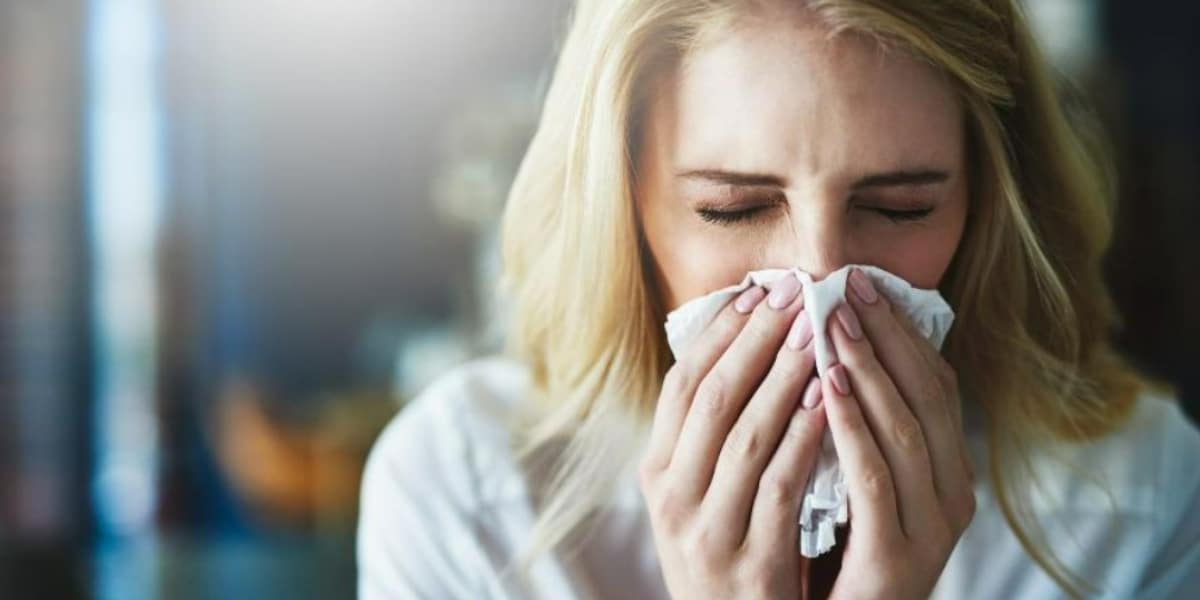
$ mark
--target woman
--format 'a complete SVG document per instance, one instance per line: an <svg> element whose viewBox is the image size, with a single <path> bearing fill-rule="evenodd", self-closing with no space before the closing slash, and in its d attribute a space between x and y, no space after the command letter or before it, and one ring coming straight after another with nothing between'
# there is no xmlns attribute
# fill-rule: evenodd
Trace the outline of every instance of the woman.
<svg viewBox="0 0 1200 600"><path fill-rule="evenodd" d="M1162 391L1156 392L1112 352L1109 339L1116 320L1098 266L1110 234L1110 192L1104 164L1062 113L1021 15L1012 0L910 1L585 0L578 5L539 124L510 195L503 228L505 280L512 304L508 355L468 364L446 375L396 418L377 443L365 473L359 543L362 597L785 597L988 598L1081 596L1174 597L1200 581L1199 471L1189 460L1200 448L1200 437ZM764 267L800 267L818 278L847 264L875 264L919 287L940 289L958 315L941 354L913 333L869 280L856 273L828 331L840 363L817 379L797 283L750 289L726 308L674 366L661 328L667 311ZM828 428L845 471L852 516L834 552L809 561L797 553L797 506L822 436Z"/></svg>

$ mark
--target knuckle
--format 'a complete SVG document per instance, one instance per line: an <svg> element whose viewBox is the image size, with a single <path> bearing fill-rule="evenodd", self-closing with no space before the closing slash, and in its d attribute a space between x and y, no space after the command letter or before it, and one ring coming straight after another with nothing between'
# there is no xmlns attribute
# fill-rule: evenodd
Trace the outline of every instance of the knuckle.
<svg viewBox="0 0 1200 600"><path fill-rule="evenodd" d="M667 489L653 496L649 501L652 514L666 532L673 533L680 532L685 520L686 512L678 495Z"/></svg>
<svg viewBox="0 0 1200 600"><path fill-rule="evenodd" d="M810 438L817 428L816 424L802 408L795 412L789 421L784 433L781 445L785 444L792 445L799 444Z"/></svg>
<svg viewBox="0 0 1200 600"><path fill-rule="evenodd" d="M744 566L739 578L745 583L741 586L746 592L748 597L757 598L769 598L778 596L778 580L779 575L771 561L765 558L756 560Z"/></svg>
<svg viewBox="0 0 1200 600"><path fill-rule="evenodd" d="M727 386L722 375L714 371L700 383L694 399L694 403L701 414L715 415L721 413L728 402L727 393Z"/></svg>
<svg viewBox="0 0 1200 600"><path fill-rule="evenodd" d="M669 490L657 491L652 489L647 491L649 512L657 518L661 518L676 511L676 503Z"/></svg>
<svg viewBox="0 0 1200 600"><path fill-rule="evenodd" d="M862 473L862 480L864 491L874 499L886 498L893 493L893 483L891 473L884 467L881 466L869 468Z"/></svg>
<svg viewBox="0 0 1200 600"><path fill-rule="evenodd" d="M725 446L726 452L731 454L733 458L745 460L754 458L758 453L761 447L761 438L760 433L750 426L739 424L732 429L729 435Z"/></svg>
<svg viewBox="0 0 1200 600"><path fill-rule="evenodd" d="M844 410L834 411L828 411L826 414L830 420L836 420L837 426L851 436L856 438L870 435L868 427L859 409L855 406L851 405Z"/></svg>
<svg viewBox="0 0 1200 600"><path fill-rule="evenodd" d="M873 375L883 369L876 357L875 350L871 344L864 335L862 340L851 340L844 352L839 352L838 359L852 370Z"/></svg>
<svg viewBox="0 0 1200 600"><path fill-rule="evenodd" d="M743 333L754 346L766 346L774 336L775 328L770 309L767 314L760 315L756 314L754 319L748 324ZM761 304L765 306L765 302Z"/></svg>
<svg viewBox="0 0 1200 600"><path fill-rule="evenodd" d="M714 332L713 337L717 339L726 340L732 339L745 325L746 321L744 315L736 310L731 301L725 308L724 312L717 317L708 327Z"/></svg>
<svg viewBox="0 0 1200 600"><path fill-rule="evenodd" d="M794 479L790 476L778 473L767 473L760 479L760 494L770 507L790 506L796 499L796 484Z"/></svg>
<svg viewBox="0 0 1200 600"><path fill-rule="evenodd" d="M893 427L896 443L903 449L910 452L915 452L920 450L924 450L925 445L923 432L918 422L914 419L899 419Z"/></svg>
<svg viewBox="0 0 1200 600"><path fill-rule="evenodd" d="M781 350L777 356L772 369L776 374L781 383L786 387L790 385L807 379L811 372L811 367L806 366L801 354L788 350Z"/></svg>
<svg viewBox="0 0 1200 600"><path fill-rule="evenodd" d="M663 393L673 397L681 397L686 395L690 386L691 376L689 367L682 363L676 362L667 372L664 378L663 385Z"/></svg>
<svg viewBox="0 0 1200 600"><path fill-rule="evenodd" d="M720 570L725 562L724 553L716 542L716 533L712 527L707 525L698 528L694 534L688 537L684 545L685 552L699 563L705 571L710 572Z"/></svg>

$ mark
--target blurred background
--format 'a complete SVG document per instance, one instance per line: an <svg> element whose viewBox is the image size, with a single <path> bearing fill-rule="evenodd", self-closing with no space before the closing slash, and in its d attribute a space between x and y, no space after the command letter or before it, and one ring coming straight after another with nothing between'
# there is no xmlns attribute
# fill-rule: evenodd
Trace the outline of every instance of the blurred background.
<svg viewBox="0 0 1200 600"><path fill-rule="evenodd" d="M359 475L367 451L384 423L435 375L464 359L494 351L502 334L495 315L496 228L507 188L533 128L569 7L566 0L487 1L153 0L0 0L0 598L345 598L354 595L354 532ZM1196 2L1026 0L1027 9L1075 107L1090 103L1113 141L1121 175L1119 226L1108 274L1127 321L1120 345L1146 371L1174 385L1192 415L1197 414L1200 283L1200 93Z"/></svg>

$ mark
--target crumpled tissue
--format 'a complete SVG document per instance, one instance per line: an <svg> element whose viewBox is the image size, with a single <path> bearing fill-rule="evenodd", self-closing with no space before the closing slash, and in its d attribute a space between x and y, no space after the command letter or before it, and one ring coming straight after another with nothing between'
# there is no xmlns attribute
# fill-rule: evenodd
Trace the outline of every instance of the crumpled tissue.
<svg viewBox="0 0 1200 600"><path fill-rule="evenodd" d="M817 374L823 376L837 361L826 327L831 312L844 301L850 268L858 268L870 277L876 288L899 312L907 317L916 330L939 349L953 321L954 312L937 291L915 288L903 279L882 269L867 265L848 265L818 280L799 268L758 270L748 273L741 283L721 289L690 301L668 314L665 326L669 346L677 360L727 303L752 285L759 285L769 290L774 282L787 275L793 275L801 281L805 315L811 320ZM804 557L814 558L830 550L836 542L835 527L847 523L849 514L845 481L830 434L826 431L820 452L800 506L800 552Z"/></svg>

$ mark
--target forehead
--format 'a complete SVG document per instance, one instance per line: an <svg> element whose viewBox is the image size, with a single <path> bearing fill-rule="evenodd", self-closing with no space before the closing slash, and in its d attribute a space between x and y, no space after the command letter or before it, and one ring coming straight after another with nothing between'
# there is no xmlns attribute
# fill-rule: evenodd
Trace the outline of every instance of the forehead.
<svg viewBox="0 0 1200 600"><path fill-rule="evenodd" d="M841 173L851 177L855 168L892 168L923 162L957 165L961 159L961 109L951 86L938 71L897 48L885 49L872 39L851 32L830 37L825 27L799 12L743 20L730 30L712 36L681 61L680 67L666 80L656 117L659 138L668 143L671 160L680 166L775 172L788 176Z"/></svg>

